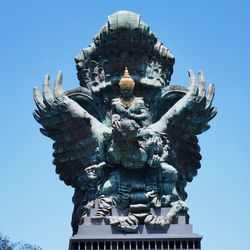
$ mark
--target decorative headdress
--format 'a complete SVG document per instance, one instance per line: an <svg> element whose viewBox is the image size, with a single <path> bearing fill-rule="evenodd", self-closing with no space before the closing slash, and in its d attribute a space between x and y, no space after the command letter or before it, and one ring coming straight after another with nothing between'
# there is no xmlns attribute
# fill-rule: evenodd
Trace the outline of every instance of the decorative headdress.
<svg viewBox="0 0 250 250"><path fill-rule="evenodd" d="M134 81L129 74L129 72L126 66L125 69L124 74L119 83L120 88L123 89L134 89L135 82Z"/></svg>

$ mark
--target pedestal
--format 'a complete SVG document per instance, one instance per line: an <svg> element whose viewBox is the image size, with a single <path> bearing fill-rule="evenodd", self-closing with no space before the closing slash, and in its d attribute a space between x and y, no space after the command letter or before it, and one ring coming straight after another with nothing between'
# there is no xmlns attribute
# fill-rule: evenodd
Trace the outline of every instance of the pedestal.
<svg viewBox="0 0 250 250"><path fill-rule="evenodd" d="M105 224L104 219L92 219L89 215L85 219L84 224L79 226L78 233L72 237L71 237L69 245L69 250L185 250L189 249L196 250L201 250L201 242L202 236L197 234L193 233L192 225L188 224L188 219L184 216L179 216L177 219L176 224L169 225L166 229L158 230L148 228L144 225L139 225L138 232L136 233L124 233L112 228L110 225ZM168 211L166 208L152 210L152 214L158 214L156 215L164 214ZM113 209L111 214L115 216L117 215L121 216L126 212Z"/></svg>

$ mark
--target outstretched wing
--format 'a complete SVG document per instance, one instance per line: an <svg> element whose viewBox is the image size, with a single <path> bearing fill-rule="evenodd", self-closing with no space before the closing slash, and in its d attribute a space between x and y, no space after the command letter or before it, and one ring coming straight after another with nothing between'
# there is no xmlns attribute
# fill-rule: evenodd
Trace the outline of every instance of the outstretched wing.
<svg viewBox="0 0 250 250"><path fill-rule="evenodd" d="M189 89L185 96L178 101L155 123L150 126L153 130L163 133L170 130L178 130L178 134L189 133L196 135L200 134L206 131L209 127L208 122L215 116L217 112L215 108L211 106L214 95L214 84L209 85L207 92L205 86L205 80L202 72L198 72L199 80L197 85L193 72L189 69L189 76L190 84Z"/></svg>
<svg viewBox="0 0 250 250"><path fill-rule="evenodd" d="M55 141L53 145L54 151L53 155L54 159L53 164L56 165L56 171L65 183L74 187L86 189L82 186L86 185L84 168L88 166L94 164L98 161L102 161L103 156L102 152L103 134L111 132L109 128L104 125L91 115L77 103L65 95L62 86L62 73L58 72L53 93L51 93L49 82L49 75L46 75L43 84L43 97L41 97L37 88L34 88L34 99L38 109L33 112L34 118L44 127L40 129L43 134Z"/></svg>
<svg viewBox="0 0 250 250"><path fill-rule="evenodd" d="M188 70L190 84L187 93L178 101L155 123L150 126L150 128L159 133L165 133L170 141L170 150L175 159L172 162L180 174L180 177L177 185L178 190L183 200L185 200L187 195L184 189L187 181L191 182L193 178L197 173L197 169L200 168L200 159L201 161L200 149L198 142L197 135L202 133L209 129L208 122L213 119L217 112L215 108L211 106L215 91L213 84L210 84L206 92L205 85L205 80L202 72L198 72L198 84L193 73L191 70Z"/></svg>

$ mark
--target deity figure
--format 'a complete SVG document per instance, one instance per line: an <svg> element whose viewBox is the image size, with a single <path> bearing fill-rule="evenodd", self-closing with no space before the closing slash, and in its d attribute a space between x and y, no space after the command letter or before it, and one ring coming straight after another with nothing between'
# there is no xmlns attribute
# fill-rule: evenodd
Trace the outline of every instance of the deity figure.
<svg viewBox="0 0 250 250"><path fill-rule="evenodd" d="M42 125L41 132L53 140L54 158L53 162L60 177L67 185L71 185L75 190L73 198L74 208L72 219L73 234L77 234L79 224L84 224L85 219L90 213L93 219L104 220L106 224L111 225L114 229L126 232L136 232L140 224L156 229L166 228L170 224L175 223L177 216L182 215L188 217L186 201L187 195L185 189L187 182L191 182L200 167L201 156L197 136L209 129L208 123L216 114L216 110L212 105L215 90L212 83L206 90L204 74L198 71L198 81L192 71L188 70L189 84L187 88L176 85L169 85L173 70L174 58L170 52L154 35L146 24L142 22L135 13L129 13L125 19L119 15L125 15L118 12L110 17L109 21L95 38L91 46L80 52L76 59L77 69L81 87L65 92L62 87L62 71L57 74L53 94L49 82L49 75L45 75L42 97L38 89L34 87L34 99L38 109L34 111L34 118ZM130 64L114 63L114 58L120 58L121 53L127 55L125 62ZM154 74L145 74L145 69L153 68ZM162 208L165 214L158 215L154 211ZM112 215L113 210L120 211L123 215ZM126 42L120 42L120 37L127 37ZM90 72L87 81L85 72ZM90 77L94 67L94 77ZM128 62L139 62L136 65ZM138 28L132 29L136 23ZM99 67L105 63L106 67ZM118 86L120 90L120 97L118 91Z"/></svg>
<svg viewBox="0 0 250 250"><path fill-rule="evenodd" d="M141 127L143 127L144 122L147 118L148 114L147 114L144 102L142 97L135 97L133 94L135 83L131 77L130 76L126 66L125 71L123 78L122 78L119 83L121 96L120 98L116 98L112 100L112 119L113 123L120 120L127 119L131 119L137 122L137 124Z"/></svg>

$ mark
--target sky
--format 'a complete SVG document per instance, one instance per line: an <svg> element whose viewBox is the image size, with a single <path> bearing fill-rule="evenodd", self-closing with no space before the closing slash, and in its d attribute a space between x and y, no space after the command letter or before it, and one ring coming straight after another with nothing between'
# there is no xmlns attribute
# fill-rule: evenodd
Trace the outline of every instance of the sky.
<svg viewBox="0 0 250 250"><path fill-rule="evenodd" d="M249 216L250 202L248 197L250 189L250 148L250 114L249 110L250 90L249 72L250 44L250 2L246 0L231 1L169 0L156 1L127 0L87 1L45 0L41 1L29 0L0 0L0 84L1 88L0 107L0 232L8 236L14 241L22 241L39 245L45 250L67 250L71 231L70 223L73 206L71 199L74 190L60 181L52 164L52 141L39 133L39 126L32 117L32 112L35 107L32 95L33 85L41 88L44 75L49 72L54 82L57 70L62 69L64 76L64 89L68 90L79 86L76 74L74 59L80 50L88 46L101 26L107 22L107 16L119 10L128 10L140 14L143 21L151 26L151 30L171 51L176 59L171 84L179 84L187 86L188 82L187 70L192 68L195 73L202 69L208 83L214 83L216 87L214 104L218 109L218 114L210 124L212 129L199 136L202 156L202 167L193 182L188 184L187 190L189 195L187 201L189 207L190 221L193 225L194 232L203 235L202 250L226 250L246 249L250 244Z"/></svg>

